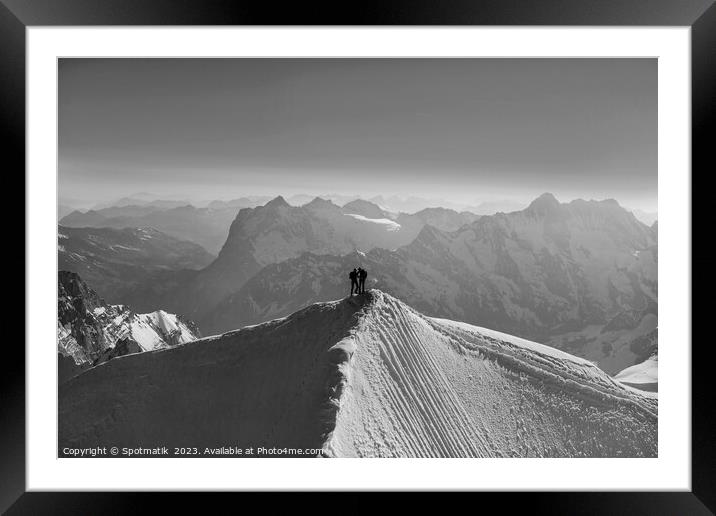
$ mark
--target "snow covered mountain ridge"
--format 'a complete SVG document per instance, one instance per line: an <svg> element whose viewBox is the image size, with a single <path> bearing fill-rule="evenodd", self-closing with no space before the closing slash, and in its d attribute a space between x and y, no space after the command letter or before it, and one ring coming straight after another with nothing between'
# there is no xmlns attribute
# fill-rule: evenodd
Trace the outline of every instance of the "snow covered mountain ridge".
<svg viewBox="0 0 716 516"><path fill-rule="evenodd" d="M123 355L165 348L199 339L199 332L193 323L183 320L176 315L160 310L151 313L139 314L133 312L125 305L111 305L104 302L76 273L60 271L58 277L58 328L59 380L61 382L89 367Z"/></svg>
<svg viewBox="0 0 716 516"><path fill-rule="evenodd" d="M397 299L376 289L365 295L311 305L287 317L202 339L182 346L123 357L87 371L60 387L60 446L122 446L220 446L228 442L247 447L315 448L328 457L557 457L597 456L654 457L657 452L657 397L620 384L591 363L555 349L468 324L423 316ZM141 401L128 393L142 392Z"/></svg>

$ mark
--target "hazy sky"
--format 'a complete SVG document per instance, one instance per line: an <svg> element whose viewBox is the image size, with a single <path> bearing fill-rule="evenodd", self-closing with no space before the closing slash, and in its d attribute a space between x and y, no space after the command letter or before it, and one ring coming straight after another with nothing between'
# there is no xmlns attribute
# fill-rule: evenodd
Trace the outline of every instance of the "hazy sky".
<svg viewBox="0 0 716 516"><path fill-rule="evenodd" d="M139 192L194 199L225 199L257 194L325 193L438 197L467 204L488 199L527 199L549 190L561 200L613 197L626 206L656 211L657 192L657 60L649 59L61 59L59 66L59 177L60 197L100 202Z"/></svg>

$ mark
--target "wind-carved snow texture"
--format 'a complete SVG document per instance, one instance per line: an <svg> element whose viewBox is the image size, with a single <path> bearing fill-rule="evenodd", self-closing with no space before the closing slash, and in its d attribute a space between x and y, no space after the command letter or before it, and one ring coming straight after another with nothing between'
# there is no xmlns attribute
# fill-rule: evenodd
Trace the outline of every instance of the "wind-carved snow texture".
<svg viewBox="0 0 716 516"><path fill-rule="evenodd" d="M343 367L346 377L335 429L325 448L326 454L340 456L407 456L411 457L516 456L656 456L656 399L649 395L641 395L623 387L591 363L545 346L462 323L424 317L388 295L374 291L370 314L361 321L349 367Z"/></svg>
<svg viewBox="0 0 716 516"><path fill-rule="evenodd" d="M652 457L657 455L657 395L625 387L589 362L551 348L467 324L425 317L391 296L374 289L364 296L309 306L285 318L188 343L178 347L122 357L95 367L59 387L59 446L102 446L290 447L322 449L321 456L334 457Z"/></svg>

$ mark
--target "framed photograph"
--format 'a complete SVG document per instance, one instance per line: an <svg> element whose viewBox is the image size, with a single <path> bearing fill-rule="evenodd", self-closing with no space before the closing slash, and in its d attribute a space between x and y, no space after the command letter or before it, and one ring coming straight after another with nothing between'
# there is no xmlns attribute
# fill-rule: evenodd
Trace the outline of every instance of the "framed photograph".
<svg viewBox="0 0 716 516"><path fill-rule="evenodd" d="M713 352L693 337L692 321L706 320L707 302L692 304L692 226L710 218L692 209L692 172L714 165L708 133L713 121L716 9L711 2L613 2L597 7L545 1L540 12L496 2L435 8L374 8L353 19L327 10L319 17L270 13L225 2L183 4L104 2L91 6L69 0L53 4L2 0L3 117L8 130L8 152L25 172L25 349L14 346L3 392L3 484L0 501L9 514L41 513L64 506L68 513L130 508L140 491L531 491L525 500L537 512L569 511L577 504L595 513L711 514L714 509L712 388L707 384ZM76 491L116 491L90 498Z"/></svg>

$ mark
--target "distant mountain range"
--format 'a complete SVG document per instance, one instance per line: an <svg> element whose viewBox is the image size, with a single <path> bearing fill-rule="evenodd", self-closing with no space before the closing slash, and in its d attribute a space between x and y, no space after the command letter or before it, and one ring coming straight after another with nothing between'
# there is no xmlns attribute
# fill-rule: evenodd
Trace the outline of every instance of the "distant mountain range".
<svg viewBox="0 0 716 516"><path fill-rule="evenodd" d="M394 196L381 196L370 197L369 201L373 202L388 210L397 212L414 213L429 208L441 207L457 211L468 211L476 215L491 215L500 212L508 212L520 210L525 208L527 203L506 199L487 201L475 204L456 203L447 201L442 199L429 199L413 196L404 197Z"/></svg>
<svg viewBox="0 0 716 516"><path fill-rule="evenodd" d="M90 210L85 212L75 211L60 219L60 225L68 227L83 228L89 227L100 228L136 228L151 227L177 239L190 241L202 246L211 253L216 254L225 240L231 223L238 211L236 207L208 208L198 208L188 205L166 208L162 208L152 205L115 206L97 210Z"/></svg>
<svg viewBox="0 0 716 516"><path fill-rule="evenodd" d="M386 196L380 195L364 199L389 212L412 214L428 208L445 208L454 211L466 211L478 215L490 215L501 212L506 213L523 210L529 203L512 199L497 199L475 203L456 203L441 199L428 199L414 196L402 197L394 195ZM95 204L89 211L100 211L114 207L149 207L159 210L168 209L190 205L199 208L209 208L213 210L232 208L258 207L270 201L273 197L262 195L255 195L226 200L214 200L164 199L153 193L139 193L110 202ZM342 206L353 201L364 200L356 195L327 194L318 195L296 194L285 198L290 205L298 207L311 202L316 196ZM626 208L634 213L637 219L650 226L658 219L657 212ZM60 219L76 210L70 206L77 205L77 200L61 200L58 210ZM80 215L89 210L79 211Z"/></svg>
<svg viewBox="0 0 716 516"><path fill-rule="evenodd" d="M171 237L153 228L128 228L124 229L102 228L74 228L58 226L58 269L80 273L102 297L113 303L127 303L130 295L154 273L162 271L174 271L186 269L201 269L210 263L215 258L199 245Z"/></svg>
<svg viewBox="0 0 716 516"><path fill-rule="evenodd" d="M394 215L367 201L355 200L342 207L319 197L300 207L290 206L280 195L261 207L241 209L230 228L227 239L217 258L213 263L190 278L183 276L180 282L170 275L164 275L133 298L146 310L156 306L164 306L195 319L208 315L221 300L238 289L265 266L298 257L305 252L329 255L342 255L358 250L369 250L377 247L394 249L412 242L428 220L449 230L478 219L474 214L455 212L443 209L428 209L413 215L404 214ZM167 287L167 283L176 284L177 288Z"/></svg>
<svg viewBox="0 0 716 516"><path fill-rule="evenodd" d="M88 368L117 357L140 352L166 348L195 340L201 336L194 324L175 315L160 311L144 314L136 314L124 305L109 305L75 273L60 270L58 277L58 334L59 382L63 383Z"/></svg>
<svg viewBox="0 0 716 516"><path fill-rule="evenodd" d="M102 205L86 211L71 210L66 206L60 206L60 225L68 227L95 227L128 228L153 227L171 236L199 244L212 253L217 254L224 243L231 223L240 209L261 207L272 199L265 197L244 197L226 201L211 201L204 207L194 207L187 201L163 200L147 200L132 197L119 199L110 205ZM358 215L374 219L387 219L396 222L393 226L407 225L409 229L405 235L415 231L415 222L421 220L446 230L457 229L461 225L475 220L477 215L467 211L460 212L440 207L425 208L410 214L397 211L385 210L373 202L342 196L335 196L344 199L342 213ZM321 201L340 211L340 206L326 199L300 195L296 195L284 202L296 208L305 207L320 210ZM404 238L387 244L393 248L404 243Z"/></svg>

